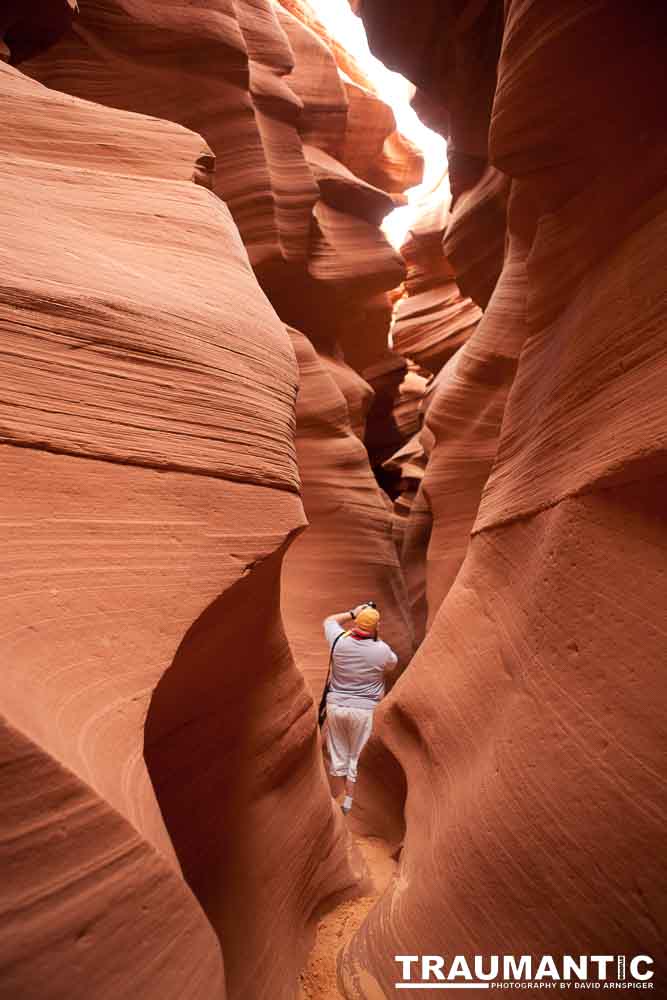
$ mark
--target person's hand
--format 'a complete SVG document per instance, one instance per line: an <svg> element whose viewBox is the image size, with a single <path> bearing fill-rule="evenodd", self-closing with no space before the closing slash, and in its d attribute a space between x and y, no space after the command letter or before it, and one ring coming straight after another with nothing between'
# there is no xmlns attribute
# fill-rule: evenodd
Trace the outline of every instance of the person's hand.
<svg viewBox="0 0 667 1000"><path fill-rule="evenodd" d="M363 608L367 607L368 605L364 603L365 604L361 604L356 607L352 609L354 614L355 618Z"/></svg>

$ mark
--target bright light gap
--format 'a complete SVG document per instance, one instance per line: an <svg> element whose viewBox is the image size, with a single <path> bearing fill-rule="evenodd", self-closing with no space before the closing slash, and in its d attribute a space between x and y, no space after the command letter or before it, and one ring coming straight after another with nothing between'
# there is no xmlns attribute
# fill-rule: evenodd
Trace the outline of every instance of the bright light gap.
<svg viewBox="0 0 667 1000"><path fill-rule="evenodd" d="M447 164L445 139L422 124L410 103L414 90L413 85L403 76L386 68L370 51L362 20L353 13L347 0L307 0L317 17L327 30L356 60L383 100L393 109L399 131L419 148L424 158L424 176L421 184L406 191L408 204L393 211L385 219L381 227L394 248L400 248L410 227L428 201L428 196L441 185ZM445 187L441 194L447 197L449 193L448 185L445 177Z"/></svg>

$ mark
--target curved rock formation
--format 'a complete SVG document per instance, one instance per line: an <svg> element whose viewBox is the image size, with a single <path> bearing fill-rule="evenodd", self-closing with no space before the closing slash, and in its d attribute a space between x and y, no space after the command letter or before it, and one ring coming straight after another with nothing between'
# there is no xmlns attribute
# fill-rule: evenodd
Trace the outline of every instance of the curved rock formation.
<svg viewBox="0 0 667 1000"><path fill-rule="evenodd" d="M442 237L450 222L450 202L448 179L446 174L439 185L435 188L417 219L411 226L401 251L407 266L404 297L397 302L392 329L393 345L398 352L414 361L422 367L436 374L447 360L467 341L481 317L481 310L470 300L461 295L459 277L448 258L443 255Z"/></svg>
<svg viewBox="0 0 667 1000"><path fill-rule="evenodd" d="M77 0L6 0L0 13L0 59L17 64L52 45L69 26L77 10Z"/></svg>
<svg viewBox="0 0 667 1000"><path fill-rule="evenodd" d="M270 1L233 3L229 0L187 8L176 2L80 0L80 16L71 30L51 51L23 65L24 71L50 86L99 103L175 121L202 134L215 154L214 189L228 204L255 269L262 275L284 262L305 262L312 207L318 192L304 159L297 127L301 113L298 100L283 79L293 68L292 50ZM174 72L174 52L178 53L179 72Z"/></svg>
<svg viewBox="0 0 667 1000"><path fill-rule="evenodd" d="M101 5L97 0L82 0L80 22L53 50L27 64L28 71L43 80L81 96L177 120L202 132L216 155L213 190L227 201L255 270L282 319L305 332L327 357L335 357L342 345L346 360L360 372L386 358L391 306L386 293L402 282L405 266L378 226L394 205L395 199L352 173L339 159L361 130L359 111L348 121L348 99L334 56L323 38L283 7L246 0L228 8L205 4L186 16L178 5L130 4L123 0ZM170 55L172 45L184 56L197 46L198 64L173 75ZM356 143L357 164L370 172L374 150ZM374 96L369 109L387 108ZM394 405L395 388L386 405ZM392 451L404 437L389 444Z"/></svg>
<svg viewBox="0 0 667 1000"><path fill-rule="evenodd" d="M410 440L384 463L384 467L395 476L395 491L393 532L400 559L407 590L416 644L420 643L424 636L426 625L426 566L425 557L431 530L431 511L425 499L422 485L427 459L420 433L415 433Z"/></svg>
<svg viewBox="0 0 667 1000"><path fill-rule="evenodd" d="M438 412L475 344L487 336L505 350L521 325L520 286L525 287L525 336L512 385L482 387L495 431L487 440L486 468L495 456L476 517L473 510L483 475L482 467L464 519L476 518L464 560L413 662L379 711L374 760L396 759L404 777L394 777L397 802L406 794L406 831L398 878L341 955L340 984L345 997L391 996L396 978L395 954L649 954L657 981L666 973L661 943L666 919L661 841L664 806L662 719L655 702L664 647L658 594L664 593L665 379L665 132L659 100L665 12L573 0L552 10L529 0L506 3L506 22L490 140L493 164L513 178L509 250L487 314L472 339L439 375L451 388L434 394L426 420L442 426L428 465L447 453L451 420ZM442 479L432 492L440 503L465 474L463 461L455 483ZM515 208L527 243L516 245ZM376 775L377 795L387 800L387 782ZM498 406L506 396L497 445ZM431 549L441 528L435 515Z"/></svg>
<svg viewBox="0 0 667 1000"><path fill-rule="evenodd" d="M347 96L333 54L323 38L284 5L276 6L276 14L294 52L294 63L289 76L289 86L303 104L298 127L303 142L321 149L334 157L340 157L344 145L347 122Z"/></svg>
<svg viewBox="0 0 667 1000"><path fill-rule="evenodd" d="M302 481L302 497L310 527L291 547L285 559L282 604L287 629L296 658L318 702L329 665L321 627L322 619L329 613L345 610L353 594L376 600L382 609L382 633L398 654L402 670L412 654L411 630L396 547L392 536L392 519L371 471L364 446L352 430L347 401L331 375L331 364L318 355L306 336L290 329L299 368L300 386L297 401L297 458Z"/></svg>
<svg viewBox="0 0 667 1000"><path fill-rule="evenodd" d="M170 4L82 1L80 18L56 46L25 64L27 72L76 96L67 98L7 69L6 93L21 110L10 124L3 192L11 192L15 177L30 181L35 220L11 193L5 218L12 239L6 317L10 347L2 434L10 446L6 468L31 520L16 536L18 552L30 537L45 548L34 599L19 591L20 615L44 604L43 585L67 614L50 616L24 644L17 667L36 689L24 705L13 673L2 698L17 743L26 740L46 772L68 767L76 789L105 824L89 864L100 873L107 850L129 852L98 899L87 907L72 893L71 920L59 927L48 906L62 906L62 892L29 913L41 952L8 953L13 993L33 993L45 973L70 1000L95 982L100 996L118 996L119 980L136 981L145 996L292 997L317 906L354 887L360 876L326 786L311 697L287 646L279 606L283 556L304 526L300 487L312 527L297 539L285 565L286 622L302 671L318 690L327 658L319 627L323 614L369 594L383 603L385 633L405 664L413 649L390 515L360 441L373 391L342 359L336 340L345 331L360 367L385 353L391 308L385 293L403 280L403 265L378 228L395 200L332 157L347 141L347 99L333 56L322 40L271 3L203 4L192 10ZM285 330L256 284L245 252L286 319L295 295L322 354L294 331L302 383L294 452L296 368ZM30 849L38 871L48 869L50 825L36 842L29 784L27 804L17 796L29 836L17 846L17 866ZM85 568L111 561L93 599L77 585ZM31 881L23 869L9 888L14 907ZM191 941L187 961L178 961L179 926ZM74 862L68 843L56 862L64 877ZM105 905L136 939L102 921ZM320 604L296 600L305 587L318 586ZM100 956L107 925L120 946ZM53 494L46 508L41 474L49 474ZM69 664L76 649L86 651L85 668ZM73 961L80 940L87 949L84 963ZM80 508L67 504L75 487L81 493ZM74 562L59 568L64 544ZM371 314L376 332L364 343L366 328ZM116 830L106 817L115 810L122 819Z"/></svg>
<svg viewBox="0 0 667 1000"><path fill-rule="evenodd" d="M204 140L175 124L108 109L52 92L7 66L0 66L0 86L14 113L4 134L0 190L5 261L0 313L4 330L2 464L6 485L3 591L5 662L1 692L4 756L3 864L6 916L12 928L2 944L3 987L11 996L62 997L218 997L241 996L292 996L314 906L354 881L324 778L313 708L282 631L277 594L284 546L304 525L293 439L297 370L285 330L256 284L242 243L225 205L191 180L211 158ZM265 955L260 911L268 914L279 896L284 937L275 956ZM298 827L287 820L306 789L307 808ZM304 862L289 878L278 858L286 852ZM251 671L241 660L252 630ZM254 918L240 930L240 905Z"/></svg>
<svg viewBox="0 0 667 1000"><path fill-rule="evenodd" d="M474 185L486 168L488 129L496 82L496 70L503 30L503 5L497 0L421 0L409 4L399 0L385 3L380 0L354 0L353 6L363 19L371 48L389 67L405 75L419 89L414 103L425 122L448 138L448 155L451 187L454 198Z"/></svg>
<svg viewBox="0 0 667 1000"><path fill-rule="evenodd" d="M450 198L438 190L397 255L379 225L420 172L420 159L359 67L300 0L81 0L78 21L71 0L5 4L0 19L0 94L8 109L0 143L3 267L0 444L4 482L2 745L3 990L14 999L292 1000L319 912L360 887L361 870L326 781L314 708L327 666L321 617L367 598L382 604L384 634L400 655L400 676L378 712L361 770L352 823L386 839L399 861L399 874L339 955L340 989L351 1000L393 996L397 954L651 954L664 975L663 746L658 697L664 658L666 310L667 150L662 100L666 17L660 6L577 0L547 6L532 0L355 0L377 52L418 84L415 102L448 137Z"/></svg>
<svg viewBox="0 0 667 1000"><path fill-rule="evenodd" d="M423 172L423 153L398 131L393 113L377 92L363 70L351 54L333 38L319 20L306 0L279 0L281 7L292 15L283 21L297 54L297 71L302 64L302 70L294 81L294 88L308 105L313 96L325 117L339 101L341 79L345 89L347 112L343 141L341 130L336 133L337 147L330 151L358 176L387 191L399 195L407 188L420 184ZM328 55L320 55L317 71L304 73L305 67L313 65L310 58L299 58L304 43L311 50L316 45ZM338 69L335 80L330 71L332 56ZM326 85L323 93L322 87L326 76ZM307 37L303 27L309 29ZM296 39L291 32L297 31Z"/></svg>
<svg viewBox="0 0 667 1000"><path fill-rule="evenodd" d="M476 331L441 371L433 387L424 422L430 456L422 482L422 496L430 511L432 524L427 551L426 591L427 625L431 624L464 559L484 488L496 456L506 401L514 378L518 358L526 337L526 259L535 226L534 211L529 194L517 190L514 194L510 224L510 240L504 268L488 307ZM423 515L419 510L415 515L420 525Z"/></svg>
<svg viewBox="0 0 667 1000"><path fill-rule="evenodd" d="M397 130L393 112L370 88L367 80L357 83L343 77L348 103L347 125L344 146L340 158L355 174L386 191L400 197L405 190L420 183L423 175L423 161L421 153Z"/></svg>
<svg viewBox="0 0 667 1000"><path fill-rule="evenodd" d="M214 191L226 201L241 234L255 272L282 319L331 349L336 339L342 343L351 364L360 370L384 355L391 313L383 294L401 283L405 267L378 227L382 217L394 207L394 199L355 176L336 160L359 132L359 115L352 115L348 137L348 99L334 56L324 40L287 10L266 0L202 4L188 13L176 3L82 0L80 17L72 30L49 52L24 64L25 71L51 86L102 103L176 121L202 134L215 154ZM173 73L172 52L179 51L181 70ZM376 150L368 146L366 170L370 172ZM409 154L405 171L415 174Z"/></svg>
<svg viewBox="0 0 667 1000"><path fill-rule="evenodd" d="M461 193L454 206L443 237L443 251L456 277L456 282L462 292L483 308L487 307L502 269L505 255L506 215L510 187L509 178L490 165L473 187Z"/></svg>

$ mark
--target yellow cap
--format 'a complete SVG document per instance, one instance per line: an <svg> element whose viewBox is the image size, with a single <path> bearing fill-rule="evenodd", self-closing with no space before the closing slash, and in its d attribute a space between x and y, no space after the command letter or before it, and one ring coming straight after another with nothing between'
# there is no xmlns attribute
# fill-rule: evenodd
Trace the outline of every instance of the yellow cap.
<svg viewBox="0 0 667 1000"><path fill-rule="evenodd" d="M371 607L365 607L358 612L355 621L355 625L365 631L372 632L377 628L380 618L378 611Z"/></svg>

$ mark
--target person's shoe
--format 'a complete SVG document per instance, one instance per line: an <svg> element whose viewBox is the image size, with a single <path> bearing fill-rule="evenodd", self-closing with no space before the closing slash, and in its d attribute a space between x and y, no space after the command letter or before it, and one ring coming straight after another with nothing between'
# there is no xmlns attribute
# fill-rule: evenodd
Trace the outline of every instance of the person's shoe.
<svg viewBox="0 0 667 1000"><path fill-rule="evenodd" d="M351 796L346 795L343 801L341 808L344 815L347 815L351 811L353 800Z"/></svg>

